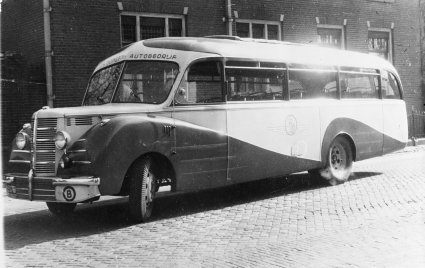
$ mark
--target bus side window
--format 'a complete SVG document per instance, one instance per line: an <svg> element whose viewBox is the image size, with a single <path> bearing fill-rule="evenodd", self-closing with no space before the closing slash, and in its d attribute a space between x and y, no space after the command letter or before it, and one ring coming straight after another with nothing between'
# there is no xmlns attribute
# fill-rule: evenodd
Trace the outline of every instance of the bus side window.
<svg viewBox="0 0 425 268"><path fill-rule="evenodd" d="M226 68L226 77L229 90L229 101L250 101L273 100L283 100L283 81L284 75L282 70L268 70L248 69Z"/></svg>
<svg viewBox="0 0 425 268"><path fill-rule="evenodd" d="M364 73L348 73L340 72L341 98L379 98L378 83L377 75L375 75Z"/></svg>
<svg viewBox="0 0 425 268"><path fill-rule="evenodd" d="M384 99L399 99L401 98L400 89L397 81L394 75L393 74L386 71L382 71L382 91L383 91L382 95Z"/></svg>
<svg viewBox="0 0 425 268"><path fill-rule="evenodd" d="M210 103L223 102L224 100L222 85L222 71L221 62L217 61L204 61L193 64L186 72L176 92L174 100L176 105L194 104L201 103Z"/></svg>
<svg viewBox="0 0 425 268"><path fill-rule="evenodd" d="M332 69L322 69L310 67L308 68L295 68L289 70L289 85L290 99L302 99L325 98L330 98L334 99L337 98L337 72Z"/></svg>

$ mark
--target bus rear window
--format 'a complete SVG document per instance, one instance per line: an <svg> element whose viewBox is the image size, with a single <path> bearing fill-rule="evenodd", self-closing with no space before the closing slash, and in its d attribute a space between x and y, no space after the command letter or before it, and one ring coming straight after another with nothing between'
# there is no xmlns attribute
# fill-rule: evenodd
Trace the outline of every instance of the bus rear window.
<svg viewBox="0 0 425 268"><path fill-rule="evenodd" d="M401 97L400 88L396 78L393 74L383 70L382 75L382 89L383 93L382 94L384 99L400 99Z"/></svg>

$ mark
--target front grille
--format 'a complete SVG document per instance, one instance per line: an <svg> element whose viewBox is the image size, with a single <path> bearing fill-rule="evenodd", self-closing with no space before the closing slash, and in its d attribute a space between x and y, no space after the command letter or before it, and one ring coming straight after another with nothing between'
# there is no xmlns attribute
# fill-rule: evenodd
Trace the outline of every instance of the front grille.
<svg viewBox="0 0 425 268"><path fill-rule="evenodd" d="M70 126L74 125L78 126L91 125L93 124L93 118L91 117L84 116L80 117L76 117L72 118L70 117L66 118L66 122L67 126Z"/></svg>
<svg viewBox="0 0 425 268"><path fill-rule="evenodd" d="M35 163L34 168L37 175L41 175L46 176L51 175L55 175L55 148L54 137L56 132L57 126L57 118L38 118L36 123L35 134L36 139L35 150Z"/></svg>
<svg viewBox="0 0 425 268"><path fill-rule="evenodd" d="M57 118L39 118L38 117L37 122L38 127L45 127L56 128L57 126Z"/></svg>
<svg viewBox="0 0 425 268"><path fill-rule="evenodd" d="M55 195L55 189L52 183L52 179L38 178L34 178L32 185L31 200L54 201L56 200ZM15 181L11 184L7 186L9 191L19 199L29 199L28 178L22 177L15 177ZM15 187L15 191L16 192L12 193L11 187Z"/></svg>

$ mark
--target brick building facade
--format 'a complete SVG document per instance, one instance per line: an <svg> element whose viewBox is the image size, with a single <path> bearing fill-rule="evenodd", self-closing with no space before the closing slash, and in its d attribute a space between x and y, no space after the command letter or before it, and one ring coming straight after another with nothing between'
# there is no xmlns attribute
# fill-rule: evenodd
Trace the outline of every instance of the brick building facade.
<svg viewBox="0 0 425 268"><path fill-rule="evenodd" d="M421 43L423 27L421 12L421 0L266 0L229 0L207 1L179 0L174 1L158 0L62 0L48 1L52 9L43 10L43 0L2 0L2 36L3 68L11 71L2 74L2 113L3 119L2 142L5 149L22 124L30 120L30 114L47 103L45 72L45 42L43 20L44 12L49 12L50 18L52 53L53 107L74 106L80 105L88 79L97 63L124 45L137 40L158 36L198 36L231 34L246 37L274 39L304 43L314 43L379 55L392 61L400 73L404 87L408 113L424 113L425 94L422 87L422 62ZM425 130L422 122L415 122L415 129L410 129L410 135L425 135Z"/></svg>

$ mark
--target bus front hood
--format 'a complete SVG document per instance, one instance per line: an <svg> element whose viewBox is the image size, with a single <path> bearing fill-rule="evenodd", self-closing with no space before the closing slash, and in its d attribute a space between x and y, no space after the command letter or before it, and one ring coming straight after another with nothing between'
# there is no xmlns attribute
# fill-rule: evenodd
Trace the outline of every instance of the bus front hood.
<svg viewBox="0 0 425 268"><path fill-rule="evenodd" d="M112 103L108 104L94 106L83 106L63 108L44 108L36 112L38 118L54 118L82 116L86 117L89 116L111 116L123 114L128 114L143 113L163 111L165 109L160 105L149 104L127 103Z"/></svg>

